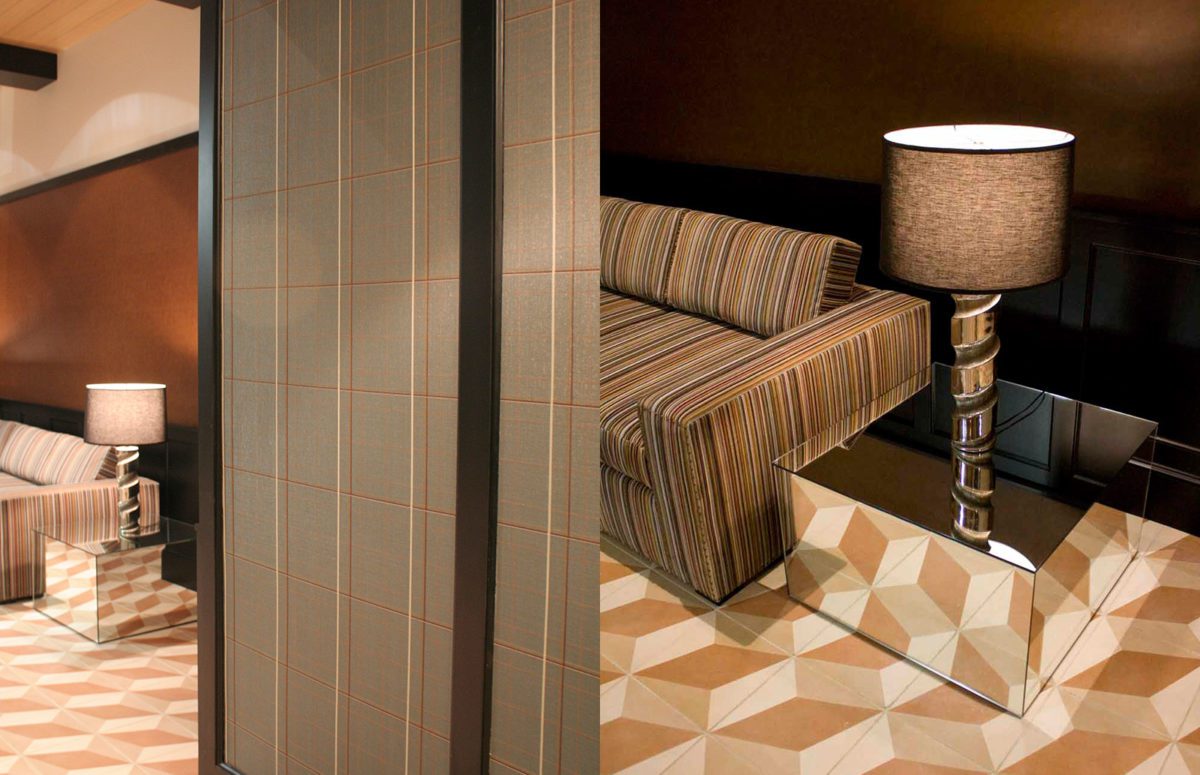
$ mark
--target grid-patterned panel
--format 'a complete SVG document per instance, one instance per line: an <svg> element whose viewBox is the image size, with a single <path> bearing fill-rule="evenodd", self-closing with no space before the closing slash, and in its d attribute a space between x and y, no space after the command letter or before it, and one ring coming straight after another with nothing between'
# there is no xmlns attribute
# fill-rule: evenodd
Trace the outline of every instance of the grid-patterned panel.
<svg viewBox="0 0 1200 775"><path fill-rule="evenodd" d="M491 756L494 771L536 773L592 773L598 769L598 466L599 0L572 0L551 5L550 0L509 0L504 28L504 217L500 492Z"/></svg>
<svg viewBox="0 0 1200 775"><path fill-rule="evenodd" d="M226 536L226 757L246 775L277 771L334 773L443 772L448 770L457 358L459 147L459 20L456 0L381 0L227 0L224 26L223 142L223 410Z"/></svg>

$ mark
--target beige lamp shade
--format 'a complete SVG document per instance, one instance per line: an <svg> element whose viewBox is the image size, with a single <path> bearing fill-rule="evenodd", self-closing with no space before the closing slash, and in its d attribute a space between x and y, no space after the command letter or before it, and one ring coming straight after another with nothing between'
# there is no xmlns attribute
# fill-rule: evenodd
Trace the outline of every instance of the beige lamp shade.
<svg viewBox="0 0 1200 775"><path fill-rule="evenodd" d="M884 176L882 202L881 269L889 276L918 286L958 293L995 293L1040 285L1061 278L1066 271L1066 230L1073 169L1074 136L1058 130L1006 125L944 125L897 130L884 135Z"/></svg>
<svg viewBox="0 0 1200 775"><path fill-rule="evenodd" d="M87 384L84 432L85 441L92 444L118 446L134 446L157 443L165 440L166 422L165 385L138 383Z"/></svg>

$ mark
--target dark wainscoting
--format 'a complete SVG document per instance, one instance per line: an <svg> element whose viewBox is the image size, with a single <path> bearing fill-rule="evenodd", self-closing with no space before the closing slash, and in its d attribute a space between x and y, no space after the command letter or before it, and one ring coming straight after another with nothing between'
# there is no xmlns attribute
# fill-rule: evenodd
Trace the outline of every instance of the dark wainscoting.
<svg viewBox="0 0 1200 775"><path fill-rule="evenodd" d="M197 429L193 427L168 425L166 443L141 447L140 474L160 482L163 515L196 524L198 511L197 468ZM0 419L15 421L53 431L82 436L84 415L82 411L16 401L0 398ZM171 551L164 552L163 575L169 580L195 590L196 582L195 544L184 547L171 547Z"/></svg>
<svg viewBox="0 0 1200 775"><path fill-rule="evenodd" d="M1200 298L1200 228L1191 224L1075 209L1072 213L1069 274L1059 283L1004 295L997 325L1003 343L997 368L1005 379L1160 421L1162 436L1200 448ZM934 306L934 358L945 363L954 360L947 333L951 304L947 295L914 291L883 276L878 269L880 203L878 185L778 173L656 161L607 154L602 157L601 187L604 194L728 214L743 218L846 237L864 246L859 282L886 288L899 288L930 299Z"/></svg>
<svg viewBox="0 0 1200 775"><path fill-rule="evenodd" d="M1156 420L1161 426L1155 459L1182 475L1161 477L1160 492L1172 491L1171 506L1158 514L1177 513L1173 525L1200 533L1200 487L1192 481L1200 477L1200 295L1200 228L1195 224L1122 213L1075 208L1071 216L1068 275L1058 283L1003 296L997 329L1003 343L997 368L1002 379ZM879 185L789 174L661 161L604 153L601 162L601 189L603 194L702 210L848 238L864 246L858 281L878 287L900 289L931 300L933 317L933 354L936 361L953 362L948 329L952 305L947 295L913 290L883 276L878 269L880 209ZM896 414L911 419L917 408L905 405Z"/></svg>

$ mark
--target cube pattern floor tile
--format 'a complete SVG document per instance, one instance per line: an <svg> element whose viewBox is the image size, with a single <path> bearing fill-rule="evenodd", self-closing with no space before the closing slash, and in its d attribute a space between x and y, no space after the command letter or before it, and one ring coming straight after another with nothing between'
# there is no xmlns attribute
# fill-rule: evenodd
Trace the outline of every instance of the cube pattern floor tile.
<svg viewBox="0 0 1200 775"><path fill-rule="evenodd" d="M26 602L0 606L0 773L51 775L70 773L173 775L197 772L197 661L196 626L191 624L97 645L32 610Z"/></svg>
<svg viewBox="0 0 1200 775"><path fill-rule="evenodd" d="M600 589L602 681L601 774L702 773L957 773L982 772L1170 775L1200 771L1200 539L1156 523L1147 523L1136 557L1024 718L1017 719L789 599L779 566L718 607L701 600L609 541L603 542Z"/></svg>

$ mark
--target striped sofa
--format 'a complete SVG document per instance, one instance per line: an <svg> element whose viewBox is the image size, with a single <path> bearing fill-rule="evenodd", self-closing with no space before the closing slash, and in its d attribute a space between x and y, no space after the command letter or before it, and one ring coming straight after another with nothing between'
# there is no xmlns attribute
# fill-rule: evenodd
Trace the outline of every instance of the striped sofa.
<svg viewBox="0 0 1200 775"><path fill-rule="evenodd" d="M922 299L854 284L860 246L837 237L801 232L718 215L613 198L601 199L601 459L602 531L711 599L720 602L779 558L790 536L781 535L784 478L771 467L774 459L804 443L806 456L813 459L850 437L929 383L929 308Z"/></svg>
<svg viewBox="0 0 1200 775"><path fill-rule="evenodd" d="M65 527L67 538L80 541L106 540L117 537L118 519L115 453L112 448L87 444L80 438L0 419L0 602L29 597L39 590L40 560L34 551L33 528L56 523ZM159 519L159 487L155 481L143 478L141 484L142 523L152 529Z"/></svg>

